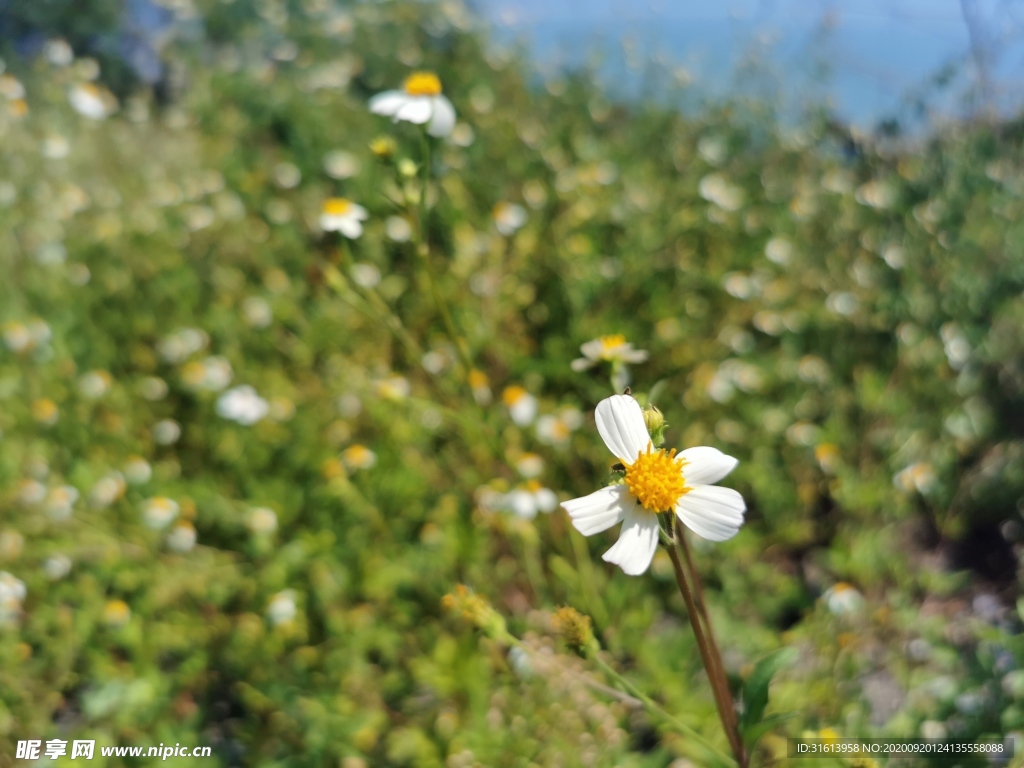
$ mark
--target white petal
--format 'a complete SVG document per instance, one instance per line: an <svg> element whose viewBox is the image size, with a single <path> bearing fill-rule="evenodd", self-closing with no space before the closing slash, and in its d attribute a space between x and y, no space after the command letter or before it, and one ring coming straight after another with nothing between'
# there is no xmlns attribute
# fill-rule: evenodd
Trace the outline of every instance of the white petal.
<svg viewBox="0 0 1024 768"><path fill-rule="evenodd" d="M357 219L349 216L339 219L338 230L345 236L351 239L355 239L361 236L363 229L361 222Z"/></svg>
<svg viewBox="0 0 1024 768"><path fill-rule="evenodd" d="M534 500L539 511L546 513L552 512L558 505L558 498L553 490L546 488L541 488L534 492Z"/></svg>
<svg viewBox="0 0 1024 768"><path fill-rule="evenodd" d="M659 538L659 523L656 515L639 508L635 507L627 510L618 541L602 556L605 561L619 565L627 575L639 575L645 572L650 565L657 547Z"/></svg>
<svg viewBox="0 0 1024 768"><path fill-rule="evenodd" d="M580 349L584 356L593 360L598 360L603 350L603 342L599 339L593 339L582 344Z"/></svg>
<svg viewBox="0 0 1024 768"><path fill-rule="evenodd" d="M628 506L636 503L625 486L621 484L604 488L584 497L562 502L561 506L569 515L575 528L586 537L606 530L622 520Z"/></svg>
<svg viewBox="0 0 1024 768"><path fill-rule="evenodd" d="M405 92L398 90L390 90L377 95L370 99L369 104L369 108L372 113L387 116L392 116L411 99Z"/></svg>
<svg viewBox="0 0 1024 768"><path fill-rule="evenodd" d="M427 129L427 133L436 137L441 137L448 136L452 131L454 127L456 119L454 108L450 101L441 94L433 98L433 114Z"/></svg>
<svg viewBox="0 0 1024 768"><path fill-rule="evenodd" d="M744 522L745 503L742 496L736 490L709 485L698 485L681 497L676 506L676 514L685 525L703 538L713 541L724 541L733 537Z"/></svg>
<svg viewBox="0 0 1024 768"><path fill-rule="evenodd" d="M571 367L573 371L579 372L587 370L595 365L595 362L586 358L577 358L571 362Z"/></svg>
<svg viewBox="0 0 1024 768"><path fill-rule="evenodd" d="M624 395L615 395L601 401L596 408L596 422L599 433L610 451L625 464L633 464L640 452L646 450L651 441L645 424L641 407L633 397Z"/></svg>
<svg viewBox="0 0 1024 768"><path fill-rule="evenodd" d="M622 351L621 358L624 362L635 364L646 362L649 356L648 352L644 350L635 350L630 349Z"/></svg>
<svg viewBox="0 0 1024 768"><path fill-rule="evenodd" d="M329 214L322 214L320 218L320 227L325 232L338 231L340 227L340 217L328 215Z"/></svg>
<svg viewBox="0 0 1024 768"><path fill-rule="evenodd" d="M428 97L412 97L394 113L394 121L406 121L418 124L424 124L430 119L434 111L432 100Z"/></svg>
<svg viewBox="0 0 1024 768"><path fill-rule="evenodd" d="M701 446L687 449L677 455L687 461L683 468L683 474L688 486L711 484L717 483L732 471L738 464L738 460L714 448Z"/></svg>
<svg viewBox="0 0 1024 768"><path fill-rule="evenodd" d="M359 220L366 220L368 217L368 212L366 208L358 204L351 203L348 215Z"/></svg>

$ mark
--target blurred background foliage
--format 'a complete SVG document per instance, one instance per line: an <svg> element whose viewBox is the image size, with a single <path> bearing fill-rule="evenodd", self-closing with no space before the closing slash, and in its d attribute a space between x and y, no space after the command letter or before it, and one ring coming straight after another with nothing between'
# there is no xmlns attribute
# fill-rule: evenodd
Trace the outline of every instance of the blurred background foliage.
<svg viewBox="0 0 1024 768"><path fill-rule="evenodd" d="M748 523L732 543L697 548L729 674L738 686L759 656L785 645L799 649L800 661L775 681L770 711L796 713L762 741L756 765L784 756L784 737L830 728L841 735L1001 737L1024 729L1024 678L1018 572L1024 529L1024 159L1020 121L958 123L913 140L854 135L820 112L790 124L759 100L710 101L695 115L672 109L673 85L657 101L613 102L584 68L538 82L525 51L498 45L460 3L203 2L0 3L5 68L0 98L0 712L0 764L20 738L95 738L102 744L210 744L222 765L687 766L700 754L558 645L550 613L564 603L591 615L609 661L677 716L722 745L713 703L663 552L646 578L629 578L599 561L612 537L581 538L560 511L532 516L509 494L549 487L565 499L591 491L605 479L609 461L593 427L592 406L612 391L600 372L572 372L581 342L619 332L652 356L633 370L634 389L665 412L669 446L715 445L742 461L730 481L749 502ZM367 98L399 83L412 67L437 71L461 121L435 155L431 269L480 372L470 389L415 261L401 160L421 160L419 131L368 114ZM440 600L461 582L487 597L531 651L514 653L444 612ZM343 245L318 227L322 201L343 194L370 210L363 237ZM333 269L403 322L408 338L331 289ZM501 203L523 206L525 226L503 235L494 222ZM369 147L382 134L397 140L397 157L382 162ZM512 419L507 404L534 397L538 414Z"/></svg>

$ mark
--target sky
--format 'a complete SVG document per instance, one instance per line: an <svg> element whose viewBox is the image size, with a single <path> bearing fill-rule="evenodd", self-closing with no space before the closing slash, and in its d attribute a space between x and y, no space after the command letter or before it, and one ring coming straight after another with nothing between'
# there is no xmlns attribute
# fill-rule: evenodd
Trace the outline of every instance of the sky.
<svg viewBox="0 0 1024 768"><path fill-rule="evenodd" d="M476 0L476 5L493 21L498 38L527 40L542 63L579 61L595 43L608 51L620 50L623 37L634 40L638 50L655 53L691 74L696 84L712 94L735 86L736 64L752 54L759 57L795 95L809 79L816 63L826 65L831 74L828 87L818 87L844 119L867 125L897 113L909 94L920 92L925 82L945 66L954 63L972 79L979 55L989 75L989 92L1001 105L1020 106L1024 101L1024 0L728 0L722 3L687 0ZM960 99L949 95L934 100L945 112L963 108ZM625 65L608 64L609 78L624 77ZM973 48L965 18L965 12L977 22Z"/></svg>

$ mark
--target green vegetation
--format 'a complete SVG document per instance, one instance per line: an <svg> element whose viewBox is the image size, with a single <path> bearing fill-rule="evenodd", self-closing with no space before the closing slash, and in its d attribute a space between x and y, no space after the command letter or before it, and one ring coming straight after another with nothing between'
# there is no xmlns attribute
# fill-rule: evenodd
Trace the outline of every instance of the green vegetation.
<svg viewBox="0 0 1024 768"><path fill-rule="evenodd" d="M601 562L616 533L583 538L560 509L528 516L537 485L569 500L606 483L612 460L593 427L593 406L612 392L607 368L573 371L581 343L618 333L651 356L631 369L633 391L664 412L666 446L713 445L741 460L726 482L748 501L747 525L723 545L692 539L729 677L737 694L765 655L789 647L765 708L774 728L760 739L754 767L785 756L786 738L830 728L842 736L996 738L1024 730L1024 653L1017 605L1024 488L1024 159L1019 123L954 127L917 144L846 143L821 116L781 129L769 104L710 104L698 115L609 100L583 71L534 85L524 54L498 51L457 3L354 6L200 3L208 36L164 51L172 74L163 97L86 86L95 63L8 59L0 103L0 748L0 755L21 739L86 738L107 745L212 745L219 765L626 766L709 765L705 741L729 752L665 551L640 578ZM425 143L421 128L369 114L369 97L399 85L412 68L436 71L460 118L451 138ZM554 612L566 604L592 618L600 664L576 656L560 641ZM369 210L358 240L320 231L321 206L330 197L347 197ZM619 689L620 674L686 727L679 729ZM496 228L502 203L523 206L524 226ZM433 148L431 193L421 198L425 146Z"/></svg>

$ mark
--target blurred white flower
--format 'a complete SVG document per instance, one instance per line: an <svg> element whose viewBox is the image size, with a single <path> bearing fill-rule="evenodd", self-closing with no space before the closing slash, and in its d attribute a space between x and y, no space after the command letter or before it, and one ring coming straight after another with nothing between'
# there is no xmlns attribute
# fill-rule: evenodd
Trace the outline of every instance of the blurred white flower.
<svg viewBox="0 0 1024 768"><path fill-rule="evenodd" d="M694 447L679 453L652 447L642 409L634 398L624 395L615 395L599 402L595 413L598 432L611 452L626 469L623 483L605 487L585 497L561 503L580 533L589 536L606 530L619 522L623 523L617 543L603 555L603 560L619 565L626 574L639 575L645 572L653 559L660 537L659 513L675 514L681 522L703 538L713 541L724 541L736 535L744 520L745 503L738 491L714 485L736 467L737 460L711 447Z"/></svg>
<svg viewBox="0 0 1024 768"><path fill-rule="evenodd" d="M195 546L197 539L197 534L196 530L192 524L186 521L182 521L175 525L166 537L168 547L173 551L180 553L186 553L192 550Z"/></svg>
<svg viewBox="0 0 1024 768"><path fill-rule="evenodd" d="M701 196L726 211L736 211L742 207L744 200L743 190L725 179L721 174L713 173L702 178L699 183L699 191Z"/></svg>
<svg viewBox="0 0 1024 768"><path fill-rule="evenodd" d="M224 418L248 426L255 424L264 418L269 413L269 403L261 397L251 385L243 385L233 388L224 393L218 400L216 406L217 413Z"/></svg>
<svg viewBox="0 0 1024 768"><path fill-rule="evenodd" d="M22 604L26 597L27 591L24 582L14 576L10 572L0 571L0 626L8 626L16 624L21 616Z"/></svg>
<svg viewBox="0 0 1024 768"><path fill-rule="evenodd" d="M377 457L375 453L364 445L358 444L353 444L344 450L341 455L341 460L345 467L351 471L361 469L368 469L373 467L377 461Z"/></svg>
<svg viewBox="0 0 1024 768"><path fill-rule="evenodd" d="M772 238L766 243L765 250L765 254L768 259L774 263L781 265L787 265L791 258L793 253L793 247L791 242L786 238L777 236Z"/></svg>
<svg viewBox="0 0 1024 768"><path fill-rule="evenodd" d="M540 417L536 424L536 434L539 441L545 444L560 447L566 446L569 442L572 433L582 425L582 414L578 409L568 406L559 409L555 414L547 414Z"/></svg>
<svg viewBox="0 0 1024 768"><path fill-rule="evenodd" d="M841 616L856 614L862 610L864 603L861 593L851 585L845 582L839 582L822 594L829 611L834 615Z"/></svg>
<svg viewBox="0 0 1024 768"><path fill-rule="evenodd" d="M60 580L69 574L72 567L72 562L69 557L61 554L57 554L50 557L45 560L43 566L43 570L47 578L52 581Z"/></svg>
<svg viewBox="0 0 1024 768"><path fill-rule="evenodd" d="M176 501L167 497L154 497L144 501L142 512L143 521L147 527L156 530L164 528L168 525L178 516L180 508Z"/></svg>
<svg viewBox="0 0 1024 768"><path fill-rule="evenodd" d="M502 394L502 401L508 409L513 422L519 426L527 426L532 423L536 416L538 407L537 400L522 387L517 385L513 385L506 388Z"/></svg>
<svg viewBox="0 0 1024 768"><path fill-rule="evenodd" d="M538 481L532 480L521 487L514 489L503 497L502 506L510 512L524 519L533 519L539 512L550 513L558 507L558 498L553 490L543 487Z"/></svg>
<svg viewBox="0 0 1024 768"><path fill-rule="evenodd" d="M17 497L19 503L26 506L33 506L42 502L46 496L47 490L45 485L37 480L33 479L24 479L19 486Z"/></svg>
<svg viewBox="0 0 1024 768"><path fill-rule="evenodd" d="M324 202L320 219L320 227L325 232L338 232L350 239L357 239L362 235L363 229L362 222L368 218L368 213L365 208L345 198L329 198Z"/></svg>
<svg viewBox="0 0 1024 768"><path fill-rule="evenodd" d="M288 589L277 593L272 597L268 603L266 611L269 619L273 625L279 625L288 623L294 620L297 614L296 595L295 591Z"/></svg>
<svg viewBox="0 0 1024 768"><path fill-rule="evenodd" d="M396 215L392 215L387 218L385 222L385 235L391 240L395 242L407 242L411 239L412 233L412 227L408 220L404 217Z"/></svg>
<svg viewBox="0 0 1024 768"><path fill-rule="evenodd" d="M438 76L429 72L414 72L404 81L402 90L387 91L373 97L369 103L370 111L376 114L392 117L395 122L406 121L421 125L427 123L427 134L440 138L449 135L454 128L456 117L452 104L442 93L442 86Z"/></svg>
<svg viewBox="0 0 1024 768"><path fill-rule="evenodd" d="M163 419L152 426L151 433L155 442L161 445L171 445L175 443L180 439L181 433L181 427L177 422L171 419Z"/></svg>
<svg viewBox="0 0 1024 768"><path fill-rule="evenodd" d="M361 168L361 164L358 158L350 152L339 150L334 150L326 154L323 161L324 170L330 177L341 180L357 175Z"/></svg>
<svg viewBox="0 0 1024 768"><path fill-rule="evenodd" d="M515 464L517 471L525 478L531 479L539 476L544 471L544 462L541 456L535 453L528 452L520 455Z"/></svg>
<svg viewBox="0 0 1024 768"><path fill-rule="evenodd" d="M505 236L511 236L526 224L527 218L526 210L520 205L503 201L496 204L492 211L492 218L499 233Z"/></svg>
<svg viewBox="0 0 1024 768"><path fill-rule="evenodd" d="M117 110L117 103L115 97L110 92L91 82L86 82L73 85L68 94L69 103L78 113L90 119L97 120L104 119Z"/></svg>
<svg viewBox="0 0 1024 768"><path fill-rule="evenodd" d="M127 482L134 485L140 485L149 481L152 476L152 469L150 465L144 458L137 456L133 456L128 458L123 468L123 473Z"/></svg>
<svg viewBox="0 0 1024 768"><path fill-rule="evenodd" d="M288 162L282 162L274 166L273 173L273 177L275 185L283 189L294 189L301 181L302 176L300 169L292 163Z"/></svg>
<svg viewBox="0 0 1024 768"><path fill-rule="evenodd" d="M258 536L262 536L271 534L276 531L278 524L278 519L275 512L272 509L264 507L257 507L249 510L246 519L246 525L252 533Z"/></svg>
<svg viewBox="0 0 1024 768"><path fill-rule="evenodd" d="M79 491L74 486L64 485L52 489L48 492L44 503L44 507L48 515L55 521L65 521L71 517L74 505L78 501Z"/></svg>
<svg viewBox="0 0 1024 768"><path fill-rule="evenodd" d="M91 489L89 495L89 503L91 507L100 509L108 507L120 498L125 492L126 484L123 476L118 472L113 472L100 479Z"/></svg>
<svg viewBox="0 0 1024 768"><path fill-rule="evenodd" d="M113 380L111 375L107 372L102 370L88 371L80 377L78 381L78 390L81 395L89 399L98 399L108 392Z"/></svg>
<svg viewBox="0 0 1024 768"><path fill-rule="evenodd" d="M411 389L409 381L404 377L396 374L376 382L376 390L379 397L386 400L399 401L404 399L409 396Z"/></svg>
<svg viewBox="0 0 1024 768"><path fill-rule="evenodd" d="M650 355L647 351L634 349L632 343L627 341L623 335L619 334L602 336L584 343L580 348L583 357L573 360L571 364L572 370L579 372L593 367L602 362L622 365L644 363Z"/></svg>
<svg viewBox="0 0 1024 768"><path fill-rule="evenodd" d="M233 372L231 364L226 358L219 356L210 356L198 361L194 361L187 364L181 369L181 376L184 383L192 390L215 392L220 391L229 385L233 377Z"/></svg>
<svg viewBox="0 0 1024 768"><path fill-rule="evenodd" d="M245 299L242 305L242 311L246 324L254 328L263 328L267 327L271 324L273 317L272 310L268 302L260 297L252 296Z"/></svg>

